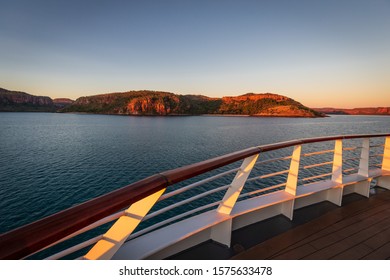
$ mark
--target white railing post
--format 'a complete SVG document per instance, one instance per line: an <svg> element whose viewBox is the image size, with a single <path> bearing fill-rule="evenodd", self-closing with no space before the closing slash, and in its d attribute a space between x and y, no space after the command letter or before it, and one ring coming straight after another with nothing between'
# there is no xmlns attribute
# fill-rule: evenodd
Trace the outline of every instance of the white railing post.
<svg viewBox="0 0 390 280"><path fill-rule="evenodd" d="M294 148L291 158L290 166L285 189L286 192L295 196L297 195L298 179L299 173L300 161L302 146L297 144ZM287 202L282 204L281 209L282 214L287 217L291 220L293 219L294 205L294 201L296 200L291 200Z"/></svg>
<svg viewBox="0 0 390 280"><path fill-rule="evenodd" d="M94 260L106 260L111 259L127 238L135 229L145 216L150 210L154 205L163 193L164 193L165 189L156 192L141 200L134 203L125 211L125 215L120 217L108 231L103 235L102 239L97 242L84 257L83 259Z"/></svg>
<svg viewBox="0 0 390 280"><path fill-rule="evenodd" d="M296 145L298 146L294 146L294 148L290 164L290 167L287 179L285 191L293 195L297 195L297 187L299 171L300 162L301 150L301 145Z"/></svg>
<svg viewBox="0 0 390 280"><path fill-rule="evenodd" d="M367 177L369 176L369 159L370 139L368 138L364 138L362 147L360 160L358 174L362 176Z"/></svg>
<svg viewBox="0 0 390 280"><path fill-rule="evenodd" d="M355 192L364 196L369 197L369 195L371 179L369 179L369 157L370 143L370 139L368 138L364 138L363 141L360 159L358 173L358 175L368 178L367 179L366 181L362 181L354 185L354 192Z"/></svg>
<svg viewBox="0 0 390 280"><path fill-rule="evenodd" d="M389 171L390 173L390 136L387 136L385 142L383 156L382 164L382 168L380 168L384 171Z"/></svg>
<svg viewBox="0 0 390 280"><path fill-rule="evenodd" d="M388 175L390 172L390 136L387 136L385 142L383 154L382 166L381 170L382 172L382 176L378 178L377 185L384 188L389 189L390 189L390 175ZM384 174L387 173L387 176Z"/></svg>
<svg viewBox="0 0 390 280"><path fill-rule="evenodd" d="M258 158L259 154L257 154L246 158L245 158L240 168L225 194L219 206L216 211L221 214L230 215L231 212L244 186L246 181ZM230 247L231 239L232 224L232 220L230 219L211 228L210 238L215 241Z"/></svg>
<svg viewBox="0 0 390 280"><path fill-rule="evenodd" d="M217 212L224 214L230 214L244 186L246 181L258 158L259 154L257 154L244 159L239 171L237 172L235 177L230 185L229 189L226 192L219 207L218 206Z"/></svg>
<svg viewBox="0 0 390 280"><path fill-rule="evenodd" d="M335 143L334 154L332 172L332 176L331 180L336 183L341 184L343 183L342 175L343 159L343 148L342 141L343 140L339 139L335 141Z"/></svg>
<svg viewBox="0 0 390 280"><path fill-rule="evenodd" d="M343 177L342 173L343 163L343 146L342 139L339 139L335 141L335 143L333 160L332 171L332 175L331 180L339 186L340 187L329 189L327 192L327 200L339 206L341 206L342 202L343 190Z"/></svg>

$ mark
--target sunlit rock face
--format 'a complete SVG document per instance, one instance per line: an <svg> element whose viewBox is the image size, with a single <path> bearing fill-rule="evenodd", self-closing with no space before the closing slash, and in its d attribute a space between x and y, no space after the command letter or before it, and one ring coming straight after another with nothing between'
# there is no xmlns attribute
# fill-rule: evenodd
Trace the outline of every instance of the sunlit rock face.
<svg viewBox="0 0 390 280"><path fill-rule="evenodd" d="M221 106L219 109L219 113L224 114L236 114L256 116L283 117L321 117L326 115L320 113L306 107L300 103L292 99L282 95L269 93L259 94L249 93L247 94L235 97L223 97Z"/></svg>
<svg viewBox="0 0 390 280"><path fill-rule="evenodd" d="M180 101L177 96L171 95L162 94L161 96L154 96L138 97L131 100L129 102L127 105L127 109L125 113L132 115L168 115L176 113L177 115L179 112L179 105Z"/></svg>
<svg viewBox="0 0 390 280"><path fill-rule="evenodd" d="M283 95L268 93L260 94L249 93L244 95L231 97L215 98L199 95L179 95L167 92L149 91L131 91L129 92L115 93L105 94L79 98L72 104L63 110L67 112L84 112L110 114L143 115L188 115L211 114L234 115L269 116L294 117L321 117L325 115L315 111L304 106L300 103Z"/></svg>

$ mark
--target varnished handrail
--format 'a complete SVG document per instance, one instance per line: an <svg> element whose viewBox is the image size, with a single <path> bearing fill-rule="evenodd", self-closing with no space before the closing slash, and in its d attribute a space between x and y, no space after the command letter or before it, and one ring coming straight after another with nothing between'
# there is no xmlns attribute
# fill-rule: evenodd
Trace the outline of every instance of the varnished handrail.
<svg viewBox="0 0 390 280"><path fill-rule="evenodd" d="M0 259L17 259L25 257L81 229L86 226L118 211L168 186L221 167L262 152L266 152L298 145L335 140L345 139L369 138L390 136L390 134L366 134L362 135L345 135L325 137L310 138L265 145L251 148L211 159L154 175L114 191L52 215L4 234L0 235Z"/></svg>

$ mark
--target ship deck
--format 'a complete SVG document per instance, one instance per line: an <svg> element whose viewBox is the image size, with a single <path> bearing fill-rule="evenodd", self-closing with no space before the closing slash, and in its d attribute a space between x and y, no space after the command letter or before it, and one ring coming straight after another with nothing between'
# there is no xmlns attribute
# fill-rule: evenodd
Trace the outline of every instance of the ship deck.
<svg viewBox="0 0 390 280"><path fill-rule="evenodd" d="M198 245L170 258L173 259L234 259L238 260L259 259L280 259L284 260L313 259L326 260L324 259L349 260L366 259L383 260L390 259L390 191L380 188L373 188L369 198L354 194L347 195L343 200L343 206L339 207L329 202L323 202L296 210L292 221L281 215L246 227L233 232L231 249L211 241Z"/></svg>

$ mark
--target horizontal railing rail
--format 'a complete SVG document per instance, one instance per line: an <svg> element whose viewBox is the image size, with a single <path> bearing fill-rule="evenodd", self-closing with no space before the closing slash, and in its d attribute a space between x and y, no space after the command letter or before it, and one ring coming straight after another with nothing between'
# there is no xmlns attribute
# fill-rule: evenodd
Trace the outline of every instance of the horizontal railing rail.
<svg viewBox="0 0 390 280"><path fill-rule="evenodd" d="M159 173L71 208L62 211L40 220L0 235L0 259L15 259L24 258L41 250L75 235L90 229L92 225L100 225L117 218L126 212L124 209L160 191L164 190L169 186L179 183L205 173L251 157L259 154L307 144L338 140L385 137L390 136L390 134L377 134L345 135L302 139L264 145L243 150L175 169ZM243 167L232 169L188 185L185 189L174 190L156 198L156 201L162 201L211 181L236 172L244 172ZM269 187L240 194L241 198L289 186L288 182ZM220 187L206 191L174 206L176 207L209 194L227 189L232 185L225 185ZM289 175L287 170L282 170L244 180L243 184L272 176ZM257 157L252 164L257 166L282 160L294 159L294 155L260 161L255 164ZM168 206L145 216L149 219L175 207ZM304 153L302 157L331 153L336 150L328 150ZM323 163L314 163L306 166L307 171L323 165L330 165L331 161ZM213 202L207 205L196 208L201 210L222 205L221 202ZM322 176L314 175L300 180L316 179ZM92 238L90 242L83 242L89 245L98 239ZM195 213L195 209L191 209L189 215ZM374 145L374 147L383 147L383 144ZM78 250L82 245L74 247ZM332 175L332 173L327 173L324 175ZM183 218L187 213L182 213ZM59 253L59 257L65 253ZM156 224L151 227L157 228ZM376 156L382 155L377 153ZM163 220L160 225L164 224Z"/></svg>

